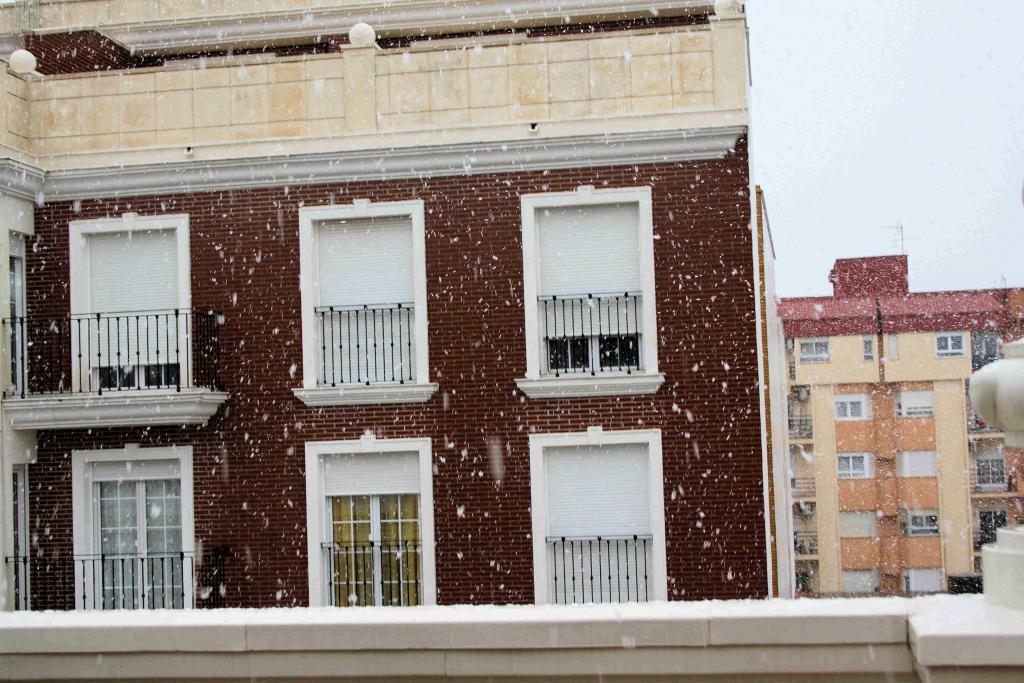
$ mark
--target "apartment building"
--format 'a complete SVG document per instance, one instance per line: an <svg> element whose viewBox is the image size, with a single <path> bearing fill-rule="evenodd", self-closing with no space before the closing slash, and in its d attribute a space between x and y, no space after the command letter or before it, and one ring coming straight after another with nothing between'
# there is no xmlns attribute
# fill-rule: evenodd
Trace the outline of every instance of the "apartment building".
<svg viewBox="0 0 1024 683"><path fill-rule="evenodd" d="M834 296L787 299L780 306L789 357L789 438L796 583L797 593L909 593L945 591L947 575L980 571L980 546L995 541L995 528L1024 522L1024 451L1004 446L1001 433L986 426L971 410L965 387L972 372L999 357L1001 343L1024 334L1024 289L996 289L943 292L909 292L907 256L838 259L830 275Z"/></svg>
<svg viewBox="0 0 1024 683"><path fill-rule="evenodd" d="M278 3L141 3L128 0L41 1L29 12L0 8L0 19L38 59L34 72L3 72L1 224L11 306L3 347L10 373L1 407L6 605L24 609L642 601L766 596L788 592L768 504L769 492L786 495L782 471L768 462L769 447L783 454L784 393L772 398L767 365L783 354L761 224L756 222L747 150L746 26L738 2L575 3L398 1L289 3L300 9L264 12Z"/></svg>

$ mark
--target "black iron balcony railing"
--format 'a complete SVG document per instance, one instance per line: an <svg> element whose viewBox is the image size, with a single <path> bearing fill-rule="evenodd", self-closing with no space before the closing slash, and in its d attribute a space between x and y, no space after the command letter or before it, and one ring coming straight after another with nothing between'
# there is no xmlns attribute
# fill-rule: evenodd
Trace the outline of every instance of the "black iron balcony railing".
<svg viewBox="0 0 1024 683"><path fill-rule="evenodd" d="M1012 473L994 471L980 472L976 470L972 473L971 480L971 486L973 491L977 493L1015 493L1017 488L1016 479Z"/></svg>
<svg viewBox="0 0 1024 683"><path fill-rule="evenodd" d="M811 416L789 416L788 420L789 430L789 436L792 438L813 438L813 424Z"/></svg>
<svg viewBox="0 0 1024 683"><path fill-rule="evenodd" d="M13 582L15 610L45 609L72 609L95 610L124 609L179 609L195 607L194 560L190 553L140 554L116 554L50 558L18 556L6 558L6 567Z"/></svg>
<svg viewBox="0 0 1024 683"><path fill-rule="evenodd" d="M793 496L799 498L809 498L815 496L816 487L814 477L795 477L791 479L791 491Z"/></svg>
<svg viewBox="0 0 1024 683"><path fill-rule="evenodd" d="M16 317L3 321L11 350L11 376L6 398L41 394L107 393L159 389L179 391L186 388L220 389L219 330L222 316L212 311L171 310L122 313L77 314L56 318Z"/></svg>
<svg viewBox="0 0 1024 683"><path fill-rule="evenodd" d="M552 602L558 604L645 602L654 600L651 572L652 537L636 535L619 537L547 538L550 562Z"/></svg>
<svg viewBox="0 0 1024 683"><path fill-rule="evenodd" d="M542 373L546 375L589 374L620 372L630 374L643 368L643 359L641 350L643 309L640 295L627 293L603 295L590 294L572 297L548 296L539 297L540 330L543 337L543 352Z"/></svg>
<svg viewBox="0 0 1024 683"><path fill-rule="evenodd" d="M797 555L816 555L818 552L818 536L816 532L799 531L794 533L794 550Z"/></svg>
<svg viewBox="0 0 1024 683"><path fill-rule="evenodd" d="M398 541L389 543L372 542L356 544L323 543L322 548L327 575L329 605L338 607L355 606L410 606L422 604L422 574L421 545L419 541Z"/></svg>
<svg viewBox="0 0 1024 683"><path fill-rule="evenodd" d="M367 306L319 307L315 309L316 323L320 338L321 371L317 379L322 386L335 386L347 384L371 384L391 382L403 383L415 381L414 362L414 303L398 303L394 304Z"/></svg>

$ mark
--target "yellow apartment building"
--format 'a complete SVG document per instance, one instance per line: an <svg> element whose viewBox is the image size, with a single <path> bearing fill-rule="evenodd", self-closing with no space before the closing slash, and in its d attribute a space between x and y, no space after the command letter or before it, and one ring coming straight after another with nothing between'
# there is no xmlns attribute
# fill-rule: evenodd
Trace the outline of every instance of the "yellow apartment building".
<svg viewBox="0 0 1024 683"><path fill-rule="evenodd" d="M945 591L949 575L980 572L980 546L995 540L995 528L1024 523L1024 451L1004 447L1003 434L987 427L972 411L965 388L973 371L998 357L1003 341L1021 336L1024 317L1024 291L1011 289L910 293L905 255L837 260L830 276L834 296L782 300L781 307L789 364L789 432L796 594L877 593L892 594Z"/></svg>

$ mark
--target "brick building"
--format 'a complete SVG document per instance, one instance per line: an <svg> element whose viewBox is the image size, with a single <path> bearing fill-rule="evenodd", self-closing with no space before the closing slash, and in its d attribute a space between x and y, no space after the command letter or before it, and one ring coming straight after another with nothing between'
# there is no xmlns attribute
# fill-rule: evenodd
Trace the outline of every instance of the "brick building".
<svg viewBox="0 0 1024 683"><path fill-rule="evenodd" d="M980 571L980 547L995 540L995 528L1024 523L1024 452L1004 446L1002 433L987 426L972 411L965 387L972 372L999 357L1002 341L1021 337L1024 320L1024 290L998 289L939 292L910 292L906 255L837 260L830 276L834 296L786 299L780 304L790 362L789 433L796 585L798 593L929 592L946 590L948 575Z"/></svg>
<svg viewBox="0 0 1024 683"><path fill-rule="evenodd" d="M771 400L768 366L783 354L762 224L755 220L748 154L745 20L737 2L657 3L660 12L625 11L621 2L581 1L568 23L559 3L476 3L464 12L439 1L347 4L266 15L241 2L188 20L125 1L42 3L24 42L39 60L35 73L5 73L3 196L11 307L4 347L11 373L2 406L5 575L8 606L71 608L573 602L753 597L787 593L788 544L775 548L769 502L780 488L768 453L784 452L782 399ZM83 21L84 7L100 4L104 11Z"/></svg>

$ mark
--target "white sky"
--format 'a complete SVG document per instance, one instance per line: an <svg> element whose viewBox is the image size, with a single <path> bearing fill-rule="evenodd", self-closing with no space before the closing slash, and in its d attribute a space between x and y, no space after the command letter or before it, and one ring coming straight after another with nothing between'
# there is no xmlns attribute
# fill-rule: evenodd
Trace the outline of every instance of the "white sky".
<svg viewBox="0 0 1024 683"><path fill-rule="evenodd" d="M829 294L828 272L836 258L900 253L895 231L884 226L903 224L912 290L970 289L997 285L1024 286L1024 0L747 0L753 82L752 150L755 180L764 188L776 250L778 293L783 296Z"/></svg>

